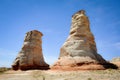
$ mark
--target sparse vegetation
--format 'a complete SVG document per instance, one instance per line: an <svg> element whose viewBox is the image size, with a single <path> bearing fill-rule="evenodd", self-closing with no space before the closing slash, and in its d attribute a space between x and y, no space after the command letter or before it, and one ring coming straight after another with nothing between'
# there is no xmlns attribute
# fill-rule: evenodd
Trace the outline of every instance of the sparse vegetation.
<svg viewBox="0 0 120 80"><path fill-rule="evenodd" d="M40 80L45 80L45 77L41 71L35 71L33 75L33 77L37 80L42 79Z"/></svg>
<svg viewBox="0 0 120 80"><path fill-rule="evenodd" d="M0 73L2 73L11 69L12 68L0 67Z"/></svg>
<svg viewBox="0 0 120 80"><path fill-rule="evenodd" d="M93 80L90 78L88 78L88 80Z"/></svg>
<svg viewBox="0 0 120 80"><path fill-rule="evenodd" d="M13 70L5 72L4 74L3 72L1 76L0 74L0 80L120 80L120 70L118 69L108 69L106 70L93 70L77 71L48 71L36 70L20 71L13 71Z"/></svg>

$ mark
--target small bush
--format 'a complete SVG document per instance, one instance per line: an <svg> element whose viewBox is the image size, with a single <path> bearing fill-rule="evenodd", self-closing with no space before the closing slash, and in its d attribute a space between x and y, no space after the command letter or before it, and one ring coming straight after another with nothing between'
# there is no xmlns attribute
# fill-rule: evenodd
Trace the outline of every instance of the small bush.
<svg viewBox="0 0 120 80"><path fill-rule="evenodd" d="M88 80L93 80L90 78L88 78Z"/></svg>
<svg viewBox="0 0 120 80"><path fill-rule="evenodd" d="M0 73L2 73L11 69L12 68L0 67Z"/></svg>

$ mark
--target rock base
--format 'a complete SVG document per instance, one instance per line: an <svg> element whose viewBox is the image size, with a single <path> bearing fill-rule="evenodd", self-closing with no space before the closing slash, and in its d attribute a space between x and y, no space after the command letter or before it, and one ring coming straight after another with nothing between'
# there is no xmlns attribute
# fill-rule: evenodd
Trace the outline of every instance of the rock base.
<svg viewBox="0 0 120 80"><path fill-rule="evenodd" d="M50 69L49 66L50 65L46 66L19 66L21 67L16 66L12 66L12 69L15 70L20 70L18 69L23 70L32 70L36 69L40 70L38 69L42 70L46 70Z"/></svg>
<svg viewBox="0 0 120 80"><path fill-rule="evenodd" d="M113 69L117 69L119 68L115 65L110 63L103 64L95 63L80 63L74 66L72 65L67 66L63 66L55 65L51 67L51 70L65 70L63 71L67 70L65 71L71 71L84 70L103 70L111 68Z"/></svg>
<svg viewBox="0 0 120 80"><path fill-rule="evenodd" d="M109 68L116 69L118 68L116 65L108 62L104 61L100 63L100 62L89 57L61 57L63 58L59 58L57 62L50 68L53 70L69 70L67 71L72 70L104 70Z"/></svg>
<svg viewBox="0 0 120 80"><path fill-rule="evenodd" d="M112 62L112 64L117 65L117 66L120 70L120 62Z"/></svg>

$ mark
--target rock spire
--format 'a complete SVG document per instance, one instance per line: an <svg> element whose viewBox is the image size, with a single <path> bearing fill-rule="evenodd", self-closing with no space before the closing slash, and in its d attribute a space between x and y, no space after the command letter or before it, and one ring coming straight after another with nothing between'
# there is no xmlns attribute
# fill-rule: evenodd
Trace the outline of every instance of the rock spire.
<svg viewBox="0 0 120 80"><path fill-rule="evenodd" d="M103 69L107 68L105 66L109 65L97 52L96 44L94 38L94 37L90 29L90 25L88 17L86 15L84 10L81 10L79 11L72 16L72 22L71 26L70 33L67 39L63 45L60 50L60 55L58 60L52 67L52 69L59 69L68 70L66 69L72 70L72 69L76 70L81 69L79 70L84 69Z"/></svg>
<svg viewBox="0 0 120 80"><path fill-rule="evenodd" d="M21 50L18 55L14 61L13 65L12 66L13 69L15 70L22 69L20 70L35 69L49 69L49 65L44 61L42 50L42 38L40 38L44 35L42 33L36 30L31 31L27 32L25 38L23 46Z"/></svg>

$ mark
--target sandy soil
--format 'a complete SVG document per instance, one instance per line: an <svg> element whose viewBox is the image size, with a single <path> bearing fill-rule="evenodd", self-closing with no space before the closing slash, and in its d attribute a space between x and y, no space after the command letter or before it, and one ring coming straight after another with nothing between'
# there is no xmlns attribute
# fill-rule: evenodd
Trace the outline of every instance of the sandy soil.
<svg viewBox="0 0 120 80"><path fill-rule="evenodd" d="M20 71L13 71L11 70L0 74L0 80L120 80L120 70L117 70L109 69L107 70L91 70L87 71L89 70L85 71L52 71L50 70L46 71L36 70Z"/></svg>

